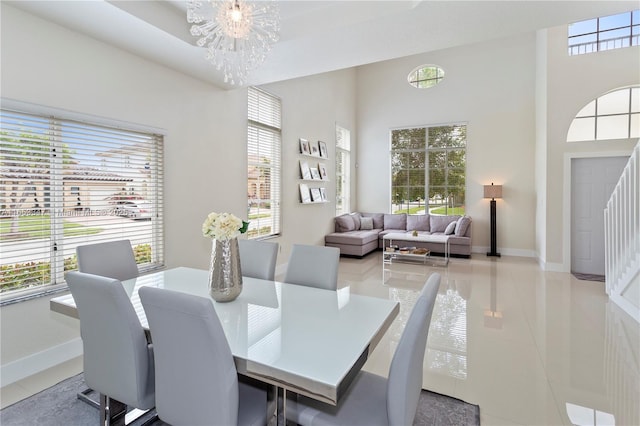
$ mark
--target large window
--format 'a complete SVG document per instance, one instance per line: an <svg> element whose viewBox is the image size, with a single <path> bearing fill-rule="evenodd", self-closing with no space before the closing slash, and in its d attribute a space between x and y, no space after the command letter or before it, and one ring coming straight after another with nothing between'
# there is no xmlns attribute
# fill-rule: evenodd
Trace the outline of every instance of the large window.
<svg viewBox="0 0 640 426"><path fill-rule="evenodd" d="M397 129L391 131L391 213L423 214L429 212L433 214L465 214L466 138L466 125L454 125Z"/></svg>
<svg viewBox="0 0 640 426"><path fill-rule="evenodd" d="M568 30L568 49L569 55L575 55L584 54L639 45L640 29L640 10L634 10L634 11L577 22L569 25Z"/></svg>
<svg viewBox="0 0 640 426"><path fill-rule="evenodd" d="M64 272L77 269L75 249L78 245L124 239L130 239L141 271L163 266L162 188L163 170L163 139L161 135L74 121L61 116L41 115L3 109L0 113L0 288L3 303L64 287Z"/></svg>
<svg viewBox="0 0 640 426"><path fill-rule="evenodd" d="M350 131L337 125L336 126L336 215L339 215L350 212Z"/></svg>
<svg viewBox="0 0 640 426"><path fill-rule="evenodd" d="M640 87L629 87L612 91L591 101L578 112L570 126L567 137L567 142L636 138L640 136Z"/></svg>
<svg viewBox="0 0 640 426"><path fill-rule="evenodd" d="M247 144L248 166L248 219L250 223L248 233L249 238L262 238L280 234L280 226L281 218L280 209L281 193L280 189L281 169L281 103L280 99L268 93L251 86L248 91L248 140Z"/></svg>

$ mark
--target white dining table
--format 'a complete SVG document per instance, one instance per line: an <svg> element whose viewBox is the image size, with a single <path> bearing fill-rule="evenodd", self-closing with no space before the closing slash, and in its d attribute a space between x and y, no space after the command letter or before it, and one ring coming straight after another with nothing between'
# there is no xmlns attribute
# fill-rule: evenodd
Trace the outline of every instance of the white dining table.
<svg viewBox="0 0 640 426"><path fill-rule="evenodd" d="M220 303L213 301L216 312L221 322L232 352L238 372L289 391L335 405L344 393L399 312L398 302L350 293L349 287L332 291L274 281L243 277L243 291L233 302ZM122 282L144 328L148 329L147 319L138 295L139 287L150 286L208 297L208 270L180 267L142 276ZM50 310L78 318L73 298L70 294L51 299Z"/></svg>

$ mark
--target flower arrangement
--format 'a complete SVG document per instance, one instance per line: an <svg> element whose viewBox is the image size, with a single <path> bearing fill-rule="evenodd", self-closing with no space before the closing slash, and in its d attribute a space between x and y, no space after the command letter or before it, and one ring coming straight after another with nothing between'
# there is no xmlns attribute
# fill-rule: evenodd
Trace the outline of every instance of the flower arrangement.
<svg viewBox="0 0 640 426"><path fill-rule="evenodd" d="M249 223L240 219L233 214L212 212L206 218L202 226L202 230L203 236L218 240L229 240L237 237L247 231Z"/></svg>

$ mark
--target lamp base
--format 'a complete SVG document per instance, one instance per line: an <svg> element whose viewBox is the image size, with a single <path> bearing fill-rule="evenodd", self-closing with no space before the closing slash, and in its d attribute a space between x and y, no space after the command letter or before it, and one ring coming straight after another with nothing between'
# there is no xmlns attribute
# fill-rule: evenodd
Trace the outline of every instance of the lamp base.
<svg viewBox="0 0 640 426"><path fill-rule="evenodd" d="M489 256L497 257L501 257L501 254L497 252L487 252L486 255Z"/></svg>

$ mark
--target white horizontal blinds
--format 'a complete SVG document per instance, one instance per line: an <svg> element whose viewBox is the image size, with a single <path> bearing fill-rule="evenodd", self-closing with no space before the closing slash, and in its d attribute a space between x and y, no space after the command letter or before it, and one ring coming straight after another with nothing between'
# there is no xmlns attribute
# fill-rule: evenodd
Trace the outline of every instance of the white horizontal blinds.
<svg viewBox="0 0 640 426"><path fill-rule="evenodd" d="M350 131L337 125L336 128L336 211L336 215L338 215L350 212Z"/></svg>
<svg viewBox="0 0 640 426"><path fill-rule="evenodd" d="M48 119L20 115L0 110L0 291L3 292L28 286L50 283L51 269L48 261L53 250L53 241L50 216L38 214L39 209L45 210L50 208L55 196L52 186L52 177L49 169L55 145L53 132Z"/></svg>
<svg viewBox="0 0 640 426"><path fill-rule="evenodd" d="M1 244L2 249L2 292L62 283L65 271L76 269L75 248L79 245L123 239L130 239L141 271L163 264L162 211L162 183L163 169L162 136L95 125L51 117L43 117L5 110L1 114L3 152L0 187L1 204L5 214L0 219L3 227ZM40 271L37 279L27 278L33 269ZM8 223L14 229L5 232Z"/></svg>
<svg viewBox="0 0 640 426"><path fill-rule="evenodd" d="M248 238L260 238L280 234L281 166L281 103L280 99L261 90L251 87L248 91L248 126L247 139L248 179L248 219L250 223L248 234Z"/></svg>

